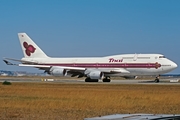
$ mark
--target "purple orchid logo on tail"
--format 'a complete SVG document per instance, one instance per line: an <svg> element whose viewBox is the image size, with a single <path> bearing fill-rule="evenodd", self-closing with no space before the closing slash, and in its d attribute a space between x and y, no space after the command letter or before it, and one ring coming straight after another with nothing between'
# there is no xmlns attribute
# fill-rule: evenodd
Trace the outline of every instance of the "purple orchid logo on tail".
<svg viewBox="0 0 180 120"><path fill-rule="evenodd" d="M27 42L24 42L23 45L26 50L25 51L27 56L31 56L31 53L34 53L36 49L35 47L30 44L29 46Z"/></svg>

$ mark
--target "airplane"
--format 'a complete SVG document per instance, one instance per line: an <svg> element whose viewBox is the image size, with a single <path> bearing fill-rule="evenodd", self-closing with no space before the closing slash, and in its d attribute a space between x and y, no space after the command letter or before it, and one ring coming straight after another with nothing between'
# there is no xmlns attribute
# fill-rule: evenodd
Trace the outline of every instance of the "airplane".
<svg viewBox="0 0 180 120"><path fill-rule="evenodd" d="M68 76L75 77L75 76L79 78L82 77L86 77L84 82L99 82L97 81L101 80L104 82L109 82L111 81L111 77L116 76L120 76L126 78L136 78L137 76L156 75L155 82L159 82L159 75L170 72L176 68L177 68L177 64L174 62L166 58L164 55L160 54L128 54L114 55L102 57L79 57L59 58L51 57L47 56L29 36L25 33L18 33L18 35L24 56L22 59L4 58L4 62L8 65L14 65L21 66L39 68L37 69L43 70L47 73L54 76ZM20 62L19 64L14 64L9 61L13 61Z"/></svg>

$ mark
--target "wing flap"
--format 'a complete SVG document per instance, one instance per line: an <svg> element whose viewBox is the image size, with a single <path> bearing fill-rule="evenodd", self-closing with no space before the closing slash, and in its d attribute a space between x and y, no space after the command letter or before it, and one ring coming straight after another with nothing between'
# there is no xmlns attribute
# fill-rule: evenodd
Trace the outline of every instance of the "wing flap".
<svg viewBox="0 0 180 120"><path fill-rule="evenodd" d="M131 73L127 70L123 68L119 68L117 69L113 69L101 70L101 72L108 73L123 73L127 74Z"/></svg>
<svg viewBox="0 0 180 120"><path fill-rule="evenodd" d="M42 68L50 68L52 66L42 65L37 65L25 64L20 64L17 66L29 67Z"/></svg>

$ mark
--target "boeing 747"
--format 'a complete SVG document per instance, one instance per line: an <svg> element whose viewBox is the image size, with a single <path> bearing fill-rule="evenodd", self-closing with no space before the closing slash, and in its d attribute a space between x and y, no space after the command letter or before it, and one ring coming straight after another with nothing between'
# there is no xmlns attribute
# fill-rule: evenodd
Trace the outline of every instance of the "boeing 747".
<svg viewBox="0 0 180 120"><path fill-rule="evenodd" d="M26 33L18 33L18 35L24 56L21 60L14 59L10 58L4 58L4 62L8 65L14 65L30 67L38 68L41 70L43 70L49 74L55 76L69 76L73 77L77 76L78 78L81 77L86 77L84 82L99 82L97 81L101 80L104 82L111 82L110 78L113 76L119 76L127 78L131 78L133 76L140 76L153 75L158 76L162 74L167 73L177 68L177 64L170 60L165 57L164 55L160 54L126 54L116 55L101 57L86 57L56 58L47 56L32 40ZM9 60L20 62L19 64L12 64ZM155 82L159 82L159 78L157 77L156 76Z"/></svg>

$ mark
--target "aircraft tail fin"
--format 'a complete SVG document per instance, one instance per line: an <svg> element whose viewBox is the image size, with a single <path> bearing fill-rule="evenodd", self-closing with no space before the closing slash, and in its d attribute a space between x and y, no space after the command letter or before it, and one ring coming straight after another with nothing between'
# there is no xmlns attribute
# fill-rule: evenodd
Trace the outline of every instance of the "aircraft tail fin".
<svg viewBox="0 0 180 120"><path fill-rule="evenodd" d="M35 44L37 43L34 43L32 39L25 33L18 33L18 35L20 42L23 52L25 58L44 58L49 57Z"/></svg>

